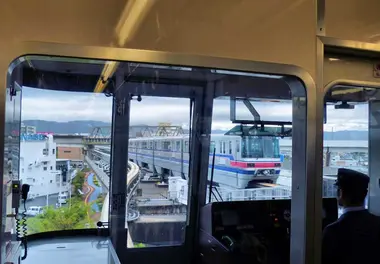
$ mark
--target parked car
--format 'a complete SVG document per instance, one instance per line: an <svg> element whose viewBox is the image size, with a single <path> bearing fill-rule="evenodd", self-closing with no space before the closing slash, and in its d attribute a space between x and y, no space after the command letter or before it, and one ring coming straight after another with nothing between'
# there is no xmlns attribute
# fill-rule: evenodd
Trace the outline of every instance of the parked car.
<svg viewBox="0 0 380 264"><path fill-rule="evenodd" d="M43 207L41 206L33 206L29 207L25 213L28 216L36 216L43 213Z"/></svg>
<svg viewBox="0 0 380 264"><path fill-rule="evenodd" d="M58 204L65 204L67 203L68 195L67 193L60 193L58 196Z"/></svg>

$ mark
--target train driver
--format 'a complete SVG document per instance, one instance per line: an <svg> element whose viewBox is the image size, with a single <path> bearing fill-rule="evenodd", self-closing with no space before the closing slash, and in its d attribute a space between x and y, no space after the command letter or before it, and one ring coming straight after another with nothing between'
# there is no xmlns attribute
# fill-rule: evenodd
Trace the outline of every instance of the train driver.
<svg viewBox="0 0 380 264"><path fill-rule="evenodd" d="M365 201L368 191L369 177L362 173L348 169L339 169L336 183L338 204L343 207L343 213L337 221L327 226L323 232L322 245L322 264L333 264L370 263L379 262L380 238L380 218L370 213L365 207Z"/></svg>

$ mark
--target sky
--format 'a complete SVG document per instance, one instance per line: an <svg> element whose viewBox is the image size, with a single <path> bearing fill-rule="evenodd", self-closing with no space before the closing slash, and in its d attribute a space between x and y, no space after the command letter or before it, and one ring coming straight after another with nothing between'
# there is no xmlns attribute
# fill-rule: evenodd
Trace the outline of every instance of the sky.
<svg viewBox="0 0 380 264"><path fill-rule="evenodd" d="M62 122L82 120L94 120L98 121L111 122L112 106L112 97L107 97L103 94L98 94L52 91L23 87L22 98L22 119L27 120L36 119ZM189 123L189 99L174 98L143 97L141 102L132 101L131 108L131 118L130 123L133 125L156 125L160 122L168 122L174 125L180 125L186 128ZM354 130L368 130L368 110L367 105L359 105L353 110L337 110L332 107L328 107L327 112L327 123L324 127L325 131ZM253 102L253 104L260 115L262 120L279 121L291 121L292 115L292 107L290 103L257 102ZM218 99L214 100L212 129L228 129L233 126L229 120L229 101L224 99ZM243 119L251 119L252 117L244 106L238 104L237 117Z"/></svg>

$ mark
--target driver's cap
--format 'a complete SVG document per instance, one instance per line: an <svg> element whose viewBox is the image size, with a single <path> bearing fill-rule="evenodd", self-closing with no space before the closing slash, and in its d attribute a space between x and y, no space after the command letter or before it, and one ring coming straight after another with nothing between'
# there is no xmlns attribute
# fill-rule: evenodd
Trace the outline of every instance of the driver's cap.
<svg viewBox="0 0 380 264"><path fill-rule="evenodd" d="M365 174L354 170L342 168L338 169L337 179L335 185L339 188L344 190L345 189L367 189L368 187L369 181L369 177Z"/></svg>

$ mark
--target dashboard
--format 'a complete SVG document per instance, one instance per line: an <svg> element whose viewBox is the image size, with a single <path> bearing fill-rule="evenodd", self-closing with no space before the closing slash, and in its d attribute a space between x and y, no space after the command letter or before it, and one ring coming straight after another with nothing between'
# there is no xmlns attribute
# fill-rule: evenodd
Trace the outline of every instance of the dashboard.
<svg viewBox="0 0 380 264"><path fill-rule="evenodd" d="M239 261L242 263L289 263L290 256L291 212L291 200L282 200L245 201L231 202L219 202L206 205L201 212L201 226L202 232L209 233L210 237L218 241L217 247L223 248L221 251L229 252L234 262ZM335 221L338 217L338 208L336 198L325 198L323 201L323 227ZM202 245L206 246L207 242ZM228 261L224 263L232 263Z"/></svg>

